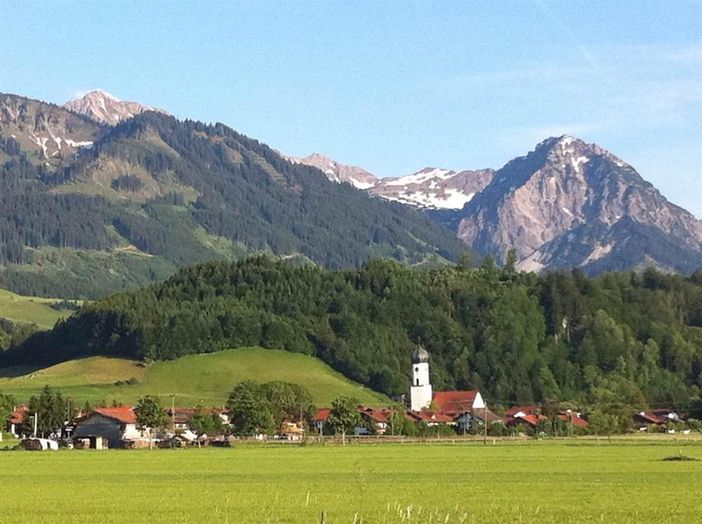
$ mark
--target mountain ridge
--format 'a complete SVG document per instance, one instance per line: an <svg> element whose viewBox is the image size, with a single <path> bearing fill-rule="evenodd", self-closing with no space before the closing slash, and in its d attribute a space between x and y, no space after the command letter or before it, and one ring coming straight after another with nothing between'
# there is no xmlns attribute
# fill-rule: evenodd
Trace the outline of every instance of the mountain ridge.
<svg viewBox="0 0 702 524"><path fill-rule="evenodd" d="M54 296L51 288L63 290L71 298L93 298L107 292L121 290L120 280L132 287L164 278L178 267L216 258L238 258L250 253L268 252L330 267L354 267L374 257L390 257L410 263L438 263L456 259L465 248L457 238L414 210L396 204L381 202L345 184L332 183L317 169L287 161L271 148L222 124L181 121L163 113L145 111L113 126L94 122L58 106L6 94L0 101L0 208L5 212L0 221L0 286L27 294ZM55 155L30 138L46 128L49 121L51 132L73 137L77 133L91 145Z"/></svg>
<svg viewBox="0 0 702 524"><path fill-rule="evenodd" d="M508 250L515 249L518 268L528 271L540 271L549 269L580 268L592 273L655 266L663 270L690 273L702 265L702 222L681 207L671 203L651 184L643 179L633 167L606 149L568 135L544 139L527 155L514 158L498 170L489 169L456 171L428 167L404 177L378 178L373 186L366 189L370 194L420 208L435 221L449 227L478 254L492 256L504 264Z"/></svg>
<svg viewBox="0 0 702 524"><path fill-rule="evenodd" d="M66 102L62 107L75 113L80 114L100 124L115 125L123 121L133 117L146 111L153 111L167 114L165 111L135 102L121 100L106 91L97 89L99 90L93 90L78 98Z"/></svg>

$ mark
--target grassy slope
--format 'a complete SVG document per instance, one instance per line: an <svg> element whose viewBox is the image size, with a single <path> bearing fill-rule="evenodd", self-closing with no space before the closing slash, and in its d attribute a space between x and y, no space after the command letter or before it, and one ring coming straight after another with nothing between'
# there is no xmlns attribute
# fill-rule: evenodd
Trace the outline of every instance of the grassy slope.
<svg viewBox="0 0 702 524"><path fill-rule="evenodd" d="M21 296L6 290L0 289L0 316L8 319L14 322L27 323L34 323L41 327L48 328L52 327L58 319L68 316L71 313L67 311L58 311L49 306L57 301L54 299Z"/></svg>
<svg viewBox="0 0 702 524"><path fill-rule="evenodd" d="M101 452L79 451L4 453L2 457L4 486L0 506L3 522L222 522L255 523L267 522L306 523L319 522L324 511L327 523L380 522L489 523L518 522L558 523L569 522L702 522L702 507L699 503L702 481L699 462L662 462L660 458L678 453L678 446L671 443L657 445L532 441L525 443L434 445L279 446L237 447L232 449L112 451ZM700 442L683 445L684 454L702 458Z"/></svg>
<svg viewBox="0 0 702 524"><path fill-rule="evenodd" d="M309 390L318 405L327 405L338 395L352 396L364 404L381 405L389 403L388 399L343 377L317 359L284 351L255 348L242 348L212 354L187 356L174 361L156 362L146 367L134 361L96 357L70 361L38 371L16 370L0 370L0 391L12 394L21 400L35 394L46 384L60 388L64 394L80 400L132 403L141 395L148 393L162 395L165 402L170 402L170 394L176 394L176 403L180 405L220 405L225 401L234 384L247 379L259 381L282 380L301 384ZM127 380L133 377L138 380L139 384L116 386L114 382Z"/></svg>

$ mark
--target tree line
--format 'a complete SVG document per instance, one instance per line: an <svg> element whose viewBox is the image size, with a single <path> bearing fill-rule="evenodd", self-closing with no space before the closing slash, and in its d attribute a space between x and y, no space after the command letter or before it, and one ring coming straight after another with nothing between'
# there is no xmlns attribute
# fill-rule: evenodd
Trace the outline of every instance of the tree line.
<svg viewBox="0 0 702 524"><path fill-rule="evenodd" d="M0 139L0 151L4 156L0 169L0 265L32 263L31 248L52 247L86 250L110 251L128 242L143 252L158 256L180 267L223 256L202 238L202 231L229 240L240 252L264 251L282 255L299 255L328 268L355 267L374 257L385 256L412 263L438 259L456 260L464 247L452 232L407 206L376 199L345 184L332 183L317 169L288 161L267 146L223 126L177 120L164 114L145 113L104 131L91 149L82 150L74 162L56 168L33 161L13 139ZM11 272L1 272L0 285L27 294L46 290ZM103 188L94 181L95 170L105 164L116 165L120 170ZM70 292L69 282L57 282L57 287ZM135 194L150 187L149 192L136 199Z"/></svg>
<svg viewBox="0 0 702 524"><path fill-rule="evenodd" d="M316 356L354 380L393 396L409 391L410 352L420 340L431 354L431 379L436 390L480 388L494 404L511 405L552 399L584 404L627 403L631 405L680 406L699 396L702 379L702 271L689 277L664 274L652 269L641 272L609 273L590 279L579 271L538 274L516 272L512 263L498 269L490 259L474 270L467 263L433 269L410 268L391 261L374 260L355 270L332 271L260 257L237 262L212 262L184 269L163 283L90 303L48 332L35 334L0 354L0 364L47 364L87 355L110 355L149 360L173 359L187 354L212 352L231 347L254 346L283 349Z"/></svg>

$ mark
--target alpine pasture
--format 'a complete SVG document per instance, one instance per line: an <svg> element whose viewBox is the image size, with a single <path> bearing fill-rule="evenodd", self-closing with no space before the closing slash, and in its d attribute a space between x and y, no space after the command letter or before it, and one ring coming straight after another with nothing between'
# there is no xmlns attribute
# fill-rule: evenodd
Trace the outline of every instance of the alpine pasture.
<svg viewBox="0 0 702 524"><path fill-rule="evenodd" d="M667 462L660 459L680 453L702 459L702 442L649 441L623 441L543 441L482 443L349 445L345 446L239 445L231 449L111 451L62 451L50 453L3 453L0 457L3 469L3 487L0 507L3 522L149 522L354 523L435 522L699 522L702 518L698 497L702 490L702 462Z"/></svg>
<svg viewBox="0 0 702 524"><path fill-rule="evenodd" d="M148 365L131 360L103 357L95 357L73 360L42 369L0 368L0 390L24 402L46 385L57 388L67 397L94 403L115 401L132 405L143 394L161 395L169 400L173 393L176 403L183 406L210 405L223 405L235 383L245 380L263 382L279 380L303 385L318 405L328 405L336 396L344 395L352 397L366 405L386 405L390 402L388 398L348 379L316 358L284 351L259 348L240 348L216 353L186 356L176 360L154 362Z"/></svg>
<svg viewBox="0 0 702 524"><path fill-rule="evenodd" d="M68 316L70 311L53 309L51 305L61 301L56 299L26 296L19 295L0 288L0 317L5 318L13 322L28 324L34 323L41 328L49 329L60 319Z"/></svg>

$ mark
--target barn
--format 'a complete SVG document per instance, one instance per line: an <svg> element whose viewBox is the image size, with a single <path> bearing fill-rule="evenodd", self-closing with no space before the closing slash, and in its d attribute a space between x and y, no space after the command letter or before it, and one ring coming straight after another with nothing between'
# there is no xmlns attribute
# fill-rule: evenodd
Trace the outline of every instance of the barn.
<svg viewBox="0 0 702 524"><path fill-rule="evenodd" d="M77 421L73 437L74 441L87 440L90 447L99 447L97 442L106 443L109 448L115 448L124 447L124 442L143 438L142 432L136 428L136 416L132 407L121 407L96 408L83 418Z"/></svg>

